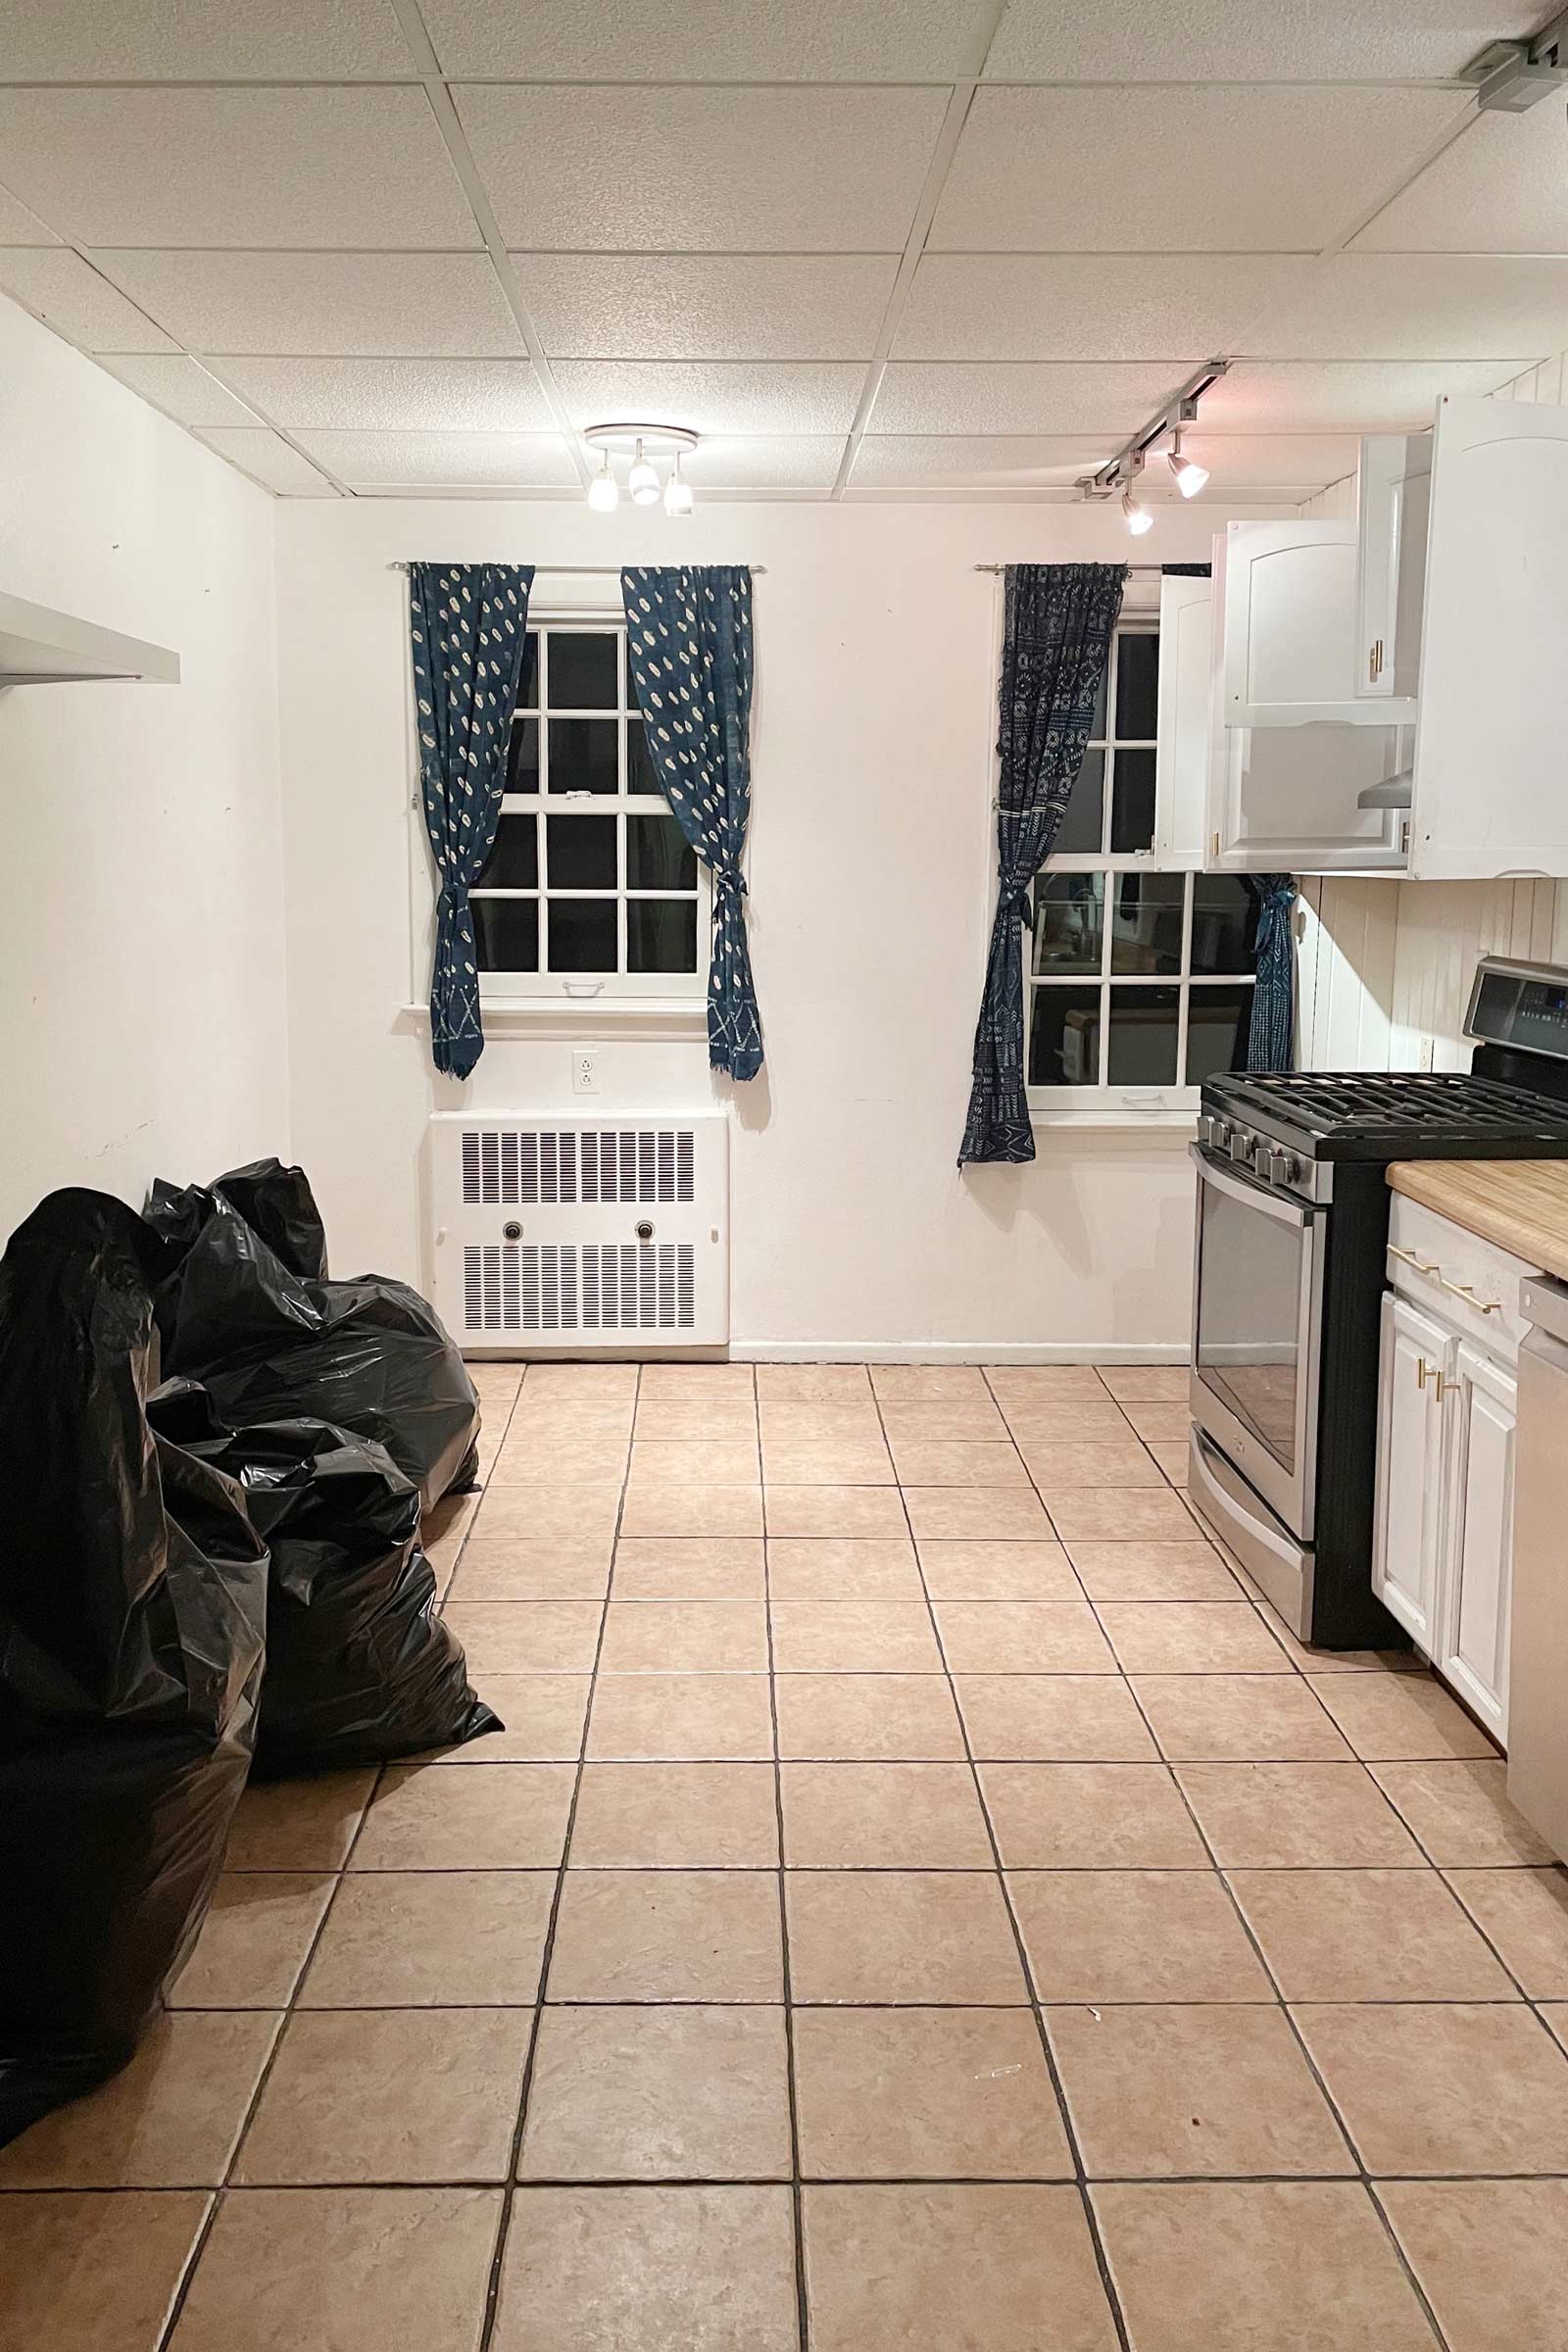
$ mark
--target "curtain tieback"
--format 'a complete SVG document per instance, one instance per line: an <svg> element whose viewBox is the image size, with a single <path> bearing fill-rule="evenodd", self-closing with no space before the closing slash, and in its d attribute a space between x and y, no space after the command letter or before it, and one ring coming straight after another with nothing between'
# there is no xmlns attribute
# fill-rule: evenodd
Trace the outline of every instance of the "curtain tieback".
<svg viewBox="0 0 1568 2352"><path fill-rule="evenodd" d="M1034 923L1030 880L1019 883L1004 883L999 894L999 919L1010 906L1023 929L1032 934Z"/></svg>
<svg viewBox="0 0 1568 2352"><path fill-rule="evenodd" d="M713 868L714 889L728 889L743 899L749 895L747 882L739 867L726 865Z"/></svg>

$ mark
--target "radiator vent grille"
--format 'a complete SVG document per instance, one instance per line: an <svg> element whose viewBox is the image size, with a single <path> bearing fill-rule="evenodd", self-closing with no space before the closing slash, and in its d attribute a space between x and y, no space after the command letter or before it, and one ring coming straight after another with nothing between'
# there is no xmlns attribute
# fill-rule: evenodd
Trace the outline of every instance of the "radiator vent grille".
<svg viewBox="0 0 1568 2352"><path fill-rule="evenodd" d="M694 1198L694 1135L690 1129L617 1129L613 1130L466 1128L462 1140L463 1200L466 1205L613 1204L690 1203Z"/></svg>
<svg viewBox="0 0 1568 2352"><path fill-rule="evenodd" d="M692 1330L695 1318L695 1252L692 1244L639 1245L466 1245L464 1252L465 1324L469 1332L508 1333L624 1331L683 1332Z"/></svg>

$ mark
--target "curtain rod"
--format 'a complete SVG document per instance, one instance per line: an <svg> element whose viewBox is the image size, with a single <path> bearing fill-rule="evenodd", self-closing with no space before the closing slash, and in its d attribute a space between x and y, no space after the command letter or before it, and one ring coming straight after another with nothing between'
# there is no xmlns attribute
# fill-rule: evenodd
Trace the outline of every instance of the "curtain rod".
<svg viewBox="0 0 1568 2352"><path fill-rule="evenodd" d="M624 568L662 568L658 566L590 565L560 564L544 564L533 566L535 573L558 573L581 576L613 576L618 578ZM392 563L388 568L407 573L411 568L411 563L405 560ZM767 566L760 564L752 564L738 567L749 569L754 575L765 574Z"/></svg>
<svg viewBox="0 0 1568 2352"><path fill-rule="evenodd" d="M1132 564L1125 567L1129 574L1144 574L1160 575L1165 567L1158 564ZM1012 566L995 563L979 563L971 567L976 573L1001 574Z"/></svg>

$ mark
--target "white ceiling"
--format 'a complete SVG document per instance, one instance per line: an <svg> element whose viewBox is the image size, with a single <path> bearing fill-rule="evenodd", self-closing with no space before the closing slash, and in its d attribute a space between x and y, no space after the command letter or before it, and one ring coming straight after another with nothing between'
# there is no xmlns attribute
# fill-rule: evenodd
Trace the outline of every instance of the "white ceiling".
<svg viewBox="0 0 1568 2352"><path fill-rule="evenodd" d="M1479 117L1462 70L1490 40L1534 32L1545 11L1511 0L799 0L769 8L704 0L7 0L0 78L0 288L279 496L578 493L590 462L579 428L614 414L692 424L706 437L688 471L710 496L1064 498L1207 358L1232 360L1189 440L1212 473L1208 499L1298 500L1351 468L1357 432L1424 423L1439 392L1488 391L1568 346L1568 130L1561 103Z"/></svg>

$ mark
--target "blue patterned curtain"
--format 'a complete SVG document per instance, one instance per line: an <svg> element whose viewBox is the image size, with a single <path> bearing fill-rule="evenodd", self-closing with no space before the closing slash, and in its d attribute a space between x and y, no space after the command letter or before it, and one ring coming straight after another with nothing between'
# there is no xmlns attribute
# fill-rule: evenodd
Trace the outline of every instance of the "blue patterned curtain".
<svg viewBox="0 0 1568 2352"><path fill-rule="evenodd" d="M1246 877L1258 903L1255 954L1255 976L1246 1067L1252 1072L1284 1072L1294 1067L1294 985L1295 963L1292 916L1298 891L1297 879L1290 874L1260 873Z"/></svg>
<svg viewBox="0 0 1568 2352"><path fill-rule="evenodd" d="M1024 564L1006 570L1004 638L1000 688L999 892L973 1055L973 1086L958 1162L1025 1162L1035 1157L1023 1063L1023 940L1032 931L1029 887L1052 847L1082 763L1125 582L1125 564Z"/></svg>
<svg viewBox="0 0 1568 2352"><path fill-rule="evenodd" d="M446 565L418 563L410 565L411 640L425 824L441 879L430 1003L432 1054L436 1069L464 1078L470 1073L483 1050L476 945L468 896L494 847L522 659L533 567L500 564Z"/></svg>
<svg viewBox="0 0 1568 2352"><path fill-rule="evenodd" d="M625 567L621 574L630 668L644 721L646 743L659 782L685 838L710 869L713 883L713 932L708 1009L710 1063L740 1080L754 1077L762 1065L762 1043L747 940L742 863L750 803L749 727L753 670L751 574L744 566Z"/></svg>

